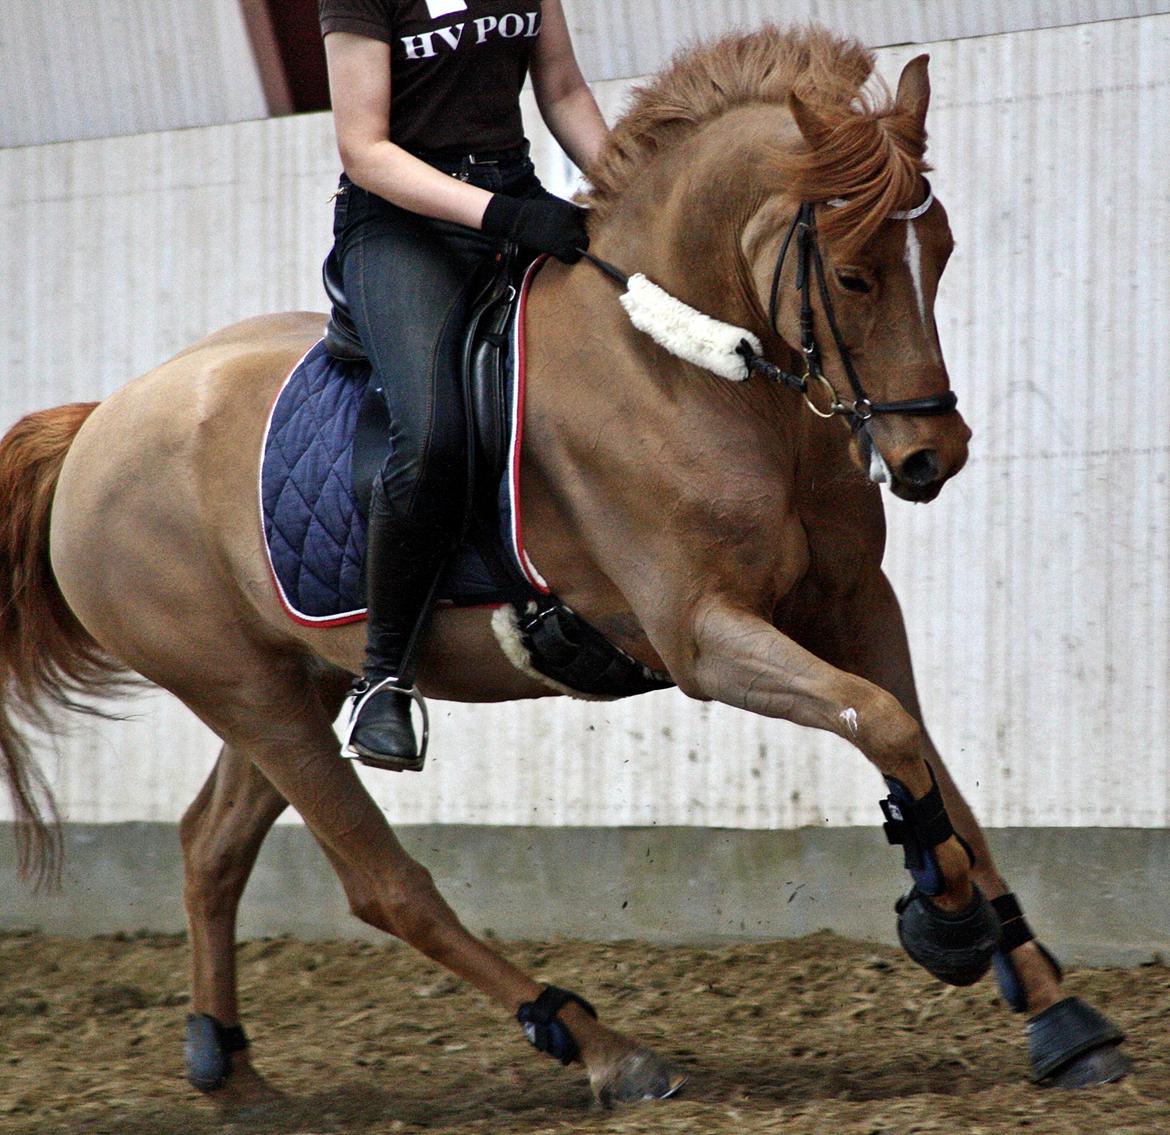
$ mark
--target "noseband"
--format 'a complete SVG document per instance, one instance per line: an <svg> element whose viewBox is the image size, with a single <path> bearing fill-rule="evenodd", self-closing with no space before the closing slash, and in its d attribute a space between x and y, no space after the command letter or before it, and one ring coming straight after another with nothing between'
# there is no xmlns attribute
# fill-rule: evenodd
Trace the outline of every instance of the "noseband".
<svg viewBox="0 0 1170 1135"><path fill-rule="evenodd" d="M796 375L777 366L756 353L746 340L740 344L739 353L751 371L781 382L802 393L810 409L820 417L829 419L837 415L846 415L855 431L877 414L939 415L954 411L958 397L950 390L926 397L888 402L873 402L866 394L840 330L830 295L816 231L815 203L803 202L796 214L783 241L772 278L769 306L769 325L776 331L781 279L789 249L795 235L797 262L796 286L801 292L800 329L800 347L805 363L805 375ZM824 374L814 332L812 290L814 276L829 327L853 394L853 401L843 400ZM935 199L928 185L926 200L914 209L891 214L890 219L913 220L925 213ZM823 386L831 398L829 410L822 410L812 399L809 385L814 382ZM830 206L837 207L845 202L829 201Z"/></svg>

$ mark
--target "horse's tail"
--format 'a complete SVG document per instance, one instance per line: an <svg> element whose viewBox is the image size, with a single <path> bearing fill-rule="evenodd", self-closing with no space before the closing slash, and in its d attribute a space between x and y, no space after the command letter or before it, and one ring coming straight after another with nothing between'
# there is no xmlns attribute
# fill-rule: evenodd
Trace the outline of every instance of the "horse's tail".
<svg viewBox="0 0 1170 1135"><path fill-rule="evenodd" d="M59 873L61 845L59 819L51 791L16 723L23 722L51 735L55 732L50 705L93 711L76 697L125 685L129 674L92 639L69 609L53 575L49 555L49 516L62 464L74 438L97 403L76 403L30 414L18 422L0 442L0 769L10 792L16 823L20 872L42 883L54 881Z"/></svg>

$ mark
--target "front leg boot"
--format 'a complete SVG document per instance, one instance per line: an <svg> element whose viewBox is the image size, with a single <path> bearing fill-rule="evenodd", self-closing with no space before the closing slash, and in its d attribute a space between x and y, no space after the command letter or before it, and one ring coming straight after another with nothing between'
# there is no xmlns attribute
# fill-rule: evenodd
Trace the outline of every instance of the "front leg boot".
<svg viewBox="0 0 1170 1135"><path fill-rule="evenodd" d="M938 979L955 986L969 985L979 980L989 969L1000 939L1000 921L979 888L973 886L973 898L963 910L948 913L931 900L946 891L946 881L935 849L953 837L958 838L973 866L974 858L970 848L954 831L932 769L930 790L917 801L903 783L892 777L885 778L891 794L880 803L886 819L884 829L888 842L904 849L904 865L914 881L914 887L896 904L898 937L909 956Z"/></svg>

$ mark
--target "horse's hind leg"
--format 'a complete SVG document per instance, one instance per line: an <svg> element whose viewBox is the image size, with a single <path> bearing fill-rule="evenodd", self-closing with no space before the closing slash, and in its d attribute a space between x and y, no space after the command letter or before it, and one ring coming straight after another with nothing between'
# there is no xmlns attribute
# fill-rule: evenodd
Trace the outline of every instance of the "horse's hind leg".
<svg viewBox="0 0 1170 1135"><path fill-rule="evenodd" d="M192 974L191 1003L186 1054L189 1080L203 1091L223 1090L234 1099L250 1100L266 1092L265 1086L251 1071L240 1030L235 961L235 930L240 899L264 838L287 802L260 772L243 749L225 743L213 771L179 824L184 860L184 900L188 919Z"/></svg>
<svg viewBox="0 0 1170 1135"><path fill-rule="evenodd" d="M235 1019L234 985L225 982L227 963L216 961L230 946L231 911L263 835L285 801L297 809L335 867L353 912L367 923L400 938L477 987L515 1015L526 1005L546 1002L545 988L467 931L436 889L428 871L405 852L349 762L341 758L330 715L319 698L306 697L304 677L268 658L260 658L243 673L244 658L234 657L232 696L192 697L187 702L226 741L224 790L239 786L247 807L214 784L205 790L204 808L235 832L224 843L207 834L212 857L229 851L234 860L203 871L204 878L214 878L212 898L198 900L198 921L214 928L198 945L206 959L196 977L209 1005ZM578 1059L587 1067L595 1092L604 1101L668 1096L678 1089L686 1076L656 1054L602 1025L572 1000L555 1009L554 1020L533 1031L553 1054ZM245 776L240 764L244 753L256 768ZM235 826L229 815L241 816Z"/></svg>

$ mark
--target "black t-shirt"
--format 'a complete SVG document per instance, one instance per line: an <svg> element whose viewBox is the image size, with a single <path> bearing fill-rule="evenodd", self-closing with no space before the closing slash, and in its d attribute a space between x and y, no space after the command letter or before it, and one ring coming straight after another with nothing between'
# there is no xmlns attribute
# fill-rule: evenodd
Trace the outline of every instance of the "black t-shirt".
<svg viewBox="0 0 1170 1135"><path fill-rule="evenodd" d="M409 149L438 154L470 153L502 150L520 145L524 137L518 97L526 77L530 54L542 24L541 0L318 0L322 33L348 31L386 42L391 46L391 140Z"/></svg>

